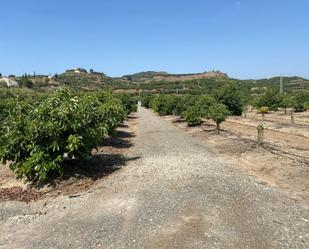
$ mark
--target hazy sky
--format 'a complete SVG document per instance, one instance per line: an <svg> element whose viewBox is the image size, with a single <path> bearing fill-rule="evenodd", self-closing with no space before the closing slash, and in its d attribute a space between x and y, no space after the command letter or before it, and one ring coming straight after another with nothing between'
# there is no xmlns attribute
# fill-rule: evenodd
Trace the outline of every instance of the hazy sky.
<svg viewBox="0 0 309 249"><path fill-rule="evenodd" d="M198 72L215 69L223 71L236 78L258 78L276 75L297 75L309 78L309 0L159 0L152 1L142 0L45 0L1 0L0 26L1 30L0 49L0 70L1 74L44 73L59 73L69 68L77 67L92 68L112 76L117 76L147 70L156 70L180 73Z"/></svg>

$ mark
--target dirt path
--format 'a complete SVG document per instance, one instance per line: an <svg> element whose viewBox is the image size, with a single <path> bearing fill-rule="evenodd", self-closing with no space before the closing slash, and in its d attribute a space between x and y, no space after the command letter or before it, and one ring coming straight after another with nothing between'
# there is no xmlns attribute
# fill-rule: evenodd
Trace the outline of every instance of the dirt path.
<svg viewBox="0 0 309 249"><path fill-rule="evenodd" d="M168 122L160 119L150 111L140 108L135 144L127 156L127 165L120 170L110 175L89 191L75 198L64 196L28 204L13 202L0 202L0 248L152 248L238 248L272 248L309 248L309 210L296 204L282 192L259 183L253 178L209 151L204 142L185 133Z"/></svg>

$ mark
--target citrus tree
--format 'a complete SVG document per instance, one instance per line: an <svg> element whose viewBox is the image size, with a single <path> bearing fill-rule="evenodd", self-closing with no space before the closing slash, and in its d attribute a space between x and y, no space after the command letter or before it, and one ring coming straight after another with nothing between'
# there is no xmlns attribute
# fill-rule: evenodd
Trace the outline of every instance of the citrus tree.
<svg viewBox="0 0 309 249"><path fill-rule="evenodd" d="M212 119L216 124L216 129L219 134L220 129L220 125L230 114L229 110L227 108L224 104L218 103L216 103L214 104L208 108L208 115L207 113L208 118Z"/></svg>

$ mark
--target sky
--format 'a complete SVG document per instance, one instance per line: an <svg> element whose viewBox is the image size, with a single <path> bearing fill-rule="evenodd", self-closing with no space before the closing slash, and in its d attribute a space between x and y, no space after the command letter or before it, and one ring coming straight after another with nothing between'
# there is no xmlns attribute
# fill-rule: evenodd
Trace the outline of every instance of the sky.
<svg viewBox="0 0 309 249"><path fill-rule="evenodd" d="M231 77L242 79L264 78L278 75L289 76L295 75L309 78L309 0L157 0L153 1L141 0L45 0L0 0L0 28L1 32L0 47L0 72L4 75L12 74L19 75L24 73L51 74L60 73L70 68L80 67L106 73L110 76L117 76L150 70L174 73L186 73L219 70L225 72Z"/></svg>

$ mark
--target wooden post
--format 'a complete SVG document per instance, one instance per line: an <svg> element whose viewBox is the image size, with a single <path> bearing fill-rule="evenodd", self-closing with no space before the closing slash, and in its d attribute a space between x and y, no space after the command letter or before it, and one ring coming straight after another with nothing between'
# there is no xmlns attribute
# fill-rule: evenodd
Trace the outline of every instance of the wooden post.
<svg viewBox="0 0 309 249"><path fill-rule="evenodd" d="M263 144L264 136L264 129L263 124L261 124L257 126L258 136L258 144L261 145Z"/></svg>
<svg viewBox="0 0 309 249"><path fill-rule="evenodd" d="M291 124L294 125L295 124L294 117L294 110L291 110Z"/></svg>

